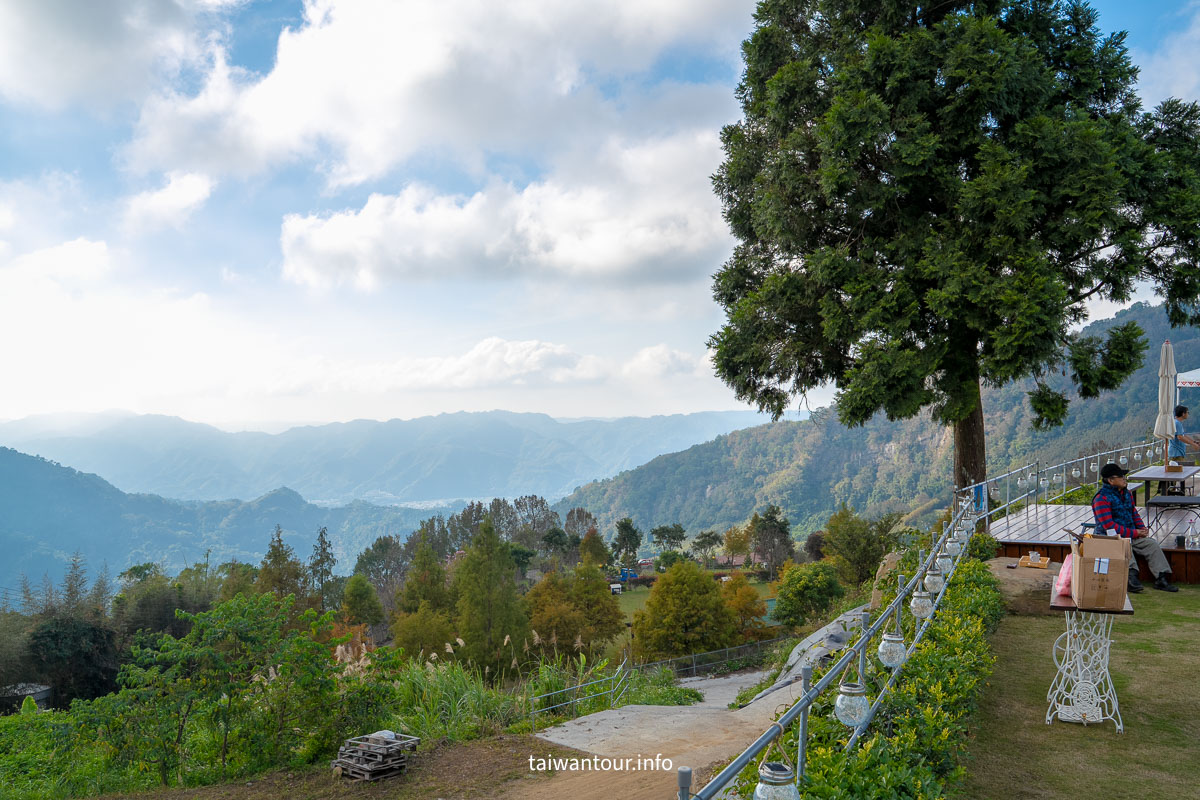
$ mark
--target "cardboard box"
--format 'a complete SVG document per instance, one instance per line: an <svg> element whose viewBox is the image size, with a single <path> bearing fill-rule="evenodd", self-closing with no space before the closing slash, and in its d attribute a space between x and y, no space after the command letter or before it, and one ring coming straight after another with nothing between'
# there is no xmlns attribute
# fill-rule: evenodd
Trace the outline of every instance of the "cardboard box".
<svg viewBox="0 0 1200 800"><path fill-rule="evenodd" d="M1129 567L1132 562L1131 540L1119 537L1086 538L1081 542L1072 542L1072 599L1079 609L1120 611L1124 609L1126 599Z"/></svg>

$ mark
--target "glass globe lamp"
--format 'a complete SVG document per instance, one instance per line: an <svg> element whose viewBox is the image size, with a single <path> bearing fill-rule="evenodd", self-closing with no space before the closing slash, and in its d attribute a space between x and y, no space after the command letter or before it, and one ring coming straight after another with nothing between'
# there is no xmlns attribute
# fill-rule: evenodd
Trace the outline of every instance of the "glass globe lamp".
<svg viewBox="0 0 1200 800"><path fill-rule="evenodd" d="M1097 461L1093 461L1089 466L1090 471L1093 473L1098 473L1099 469L1099 465Z"/></svg>
<svg viewBox="0 0 1200 800"><path fill-rule="evenodd" d="M1119 463L1122 467L1128 463L1128 457L1123 453L1119 458Z"/></svg>
<svg viewBox="0 0 1200 800"><path fill-rule="evenodd" d="M1162 453L1162 446L1161 444L1157 444L1154 449L1155 454L1157 455L1161 455Z"/></svg>
<svg viewBox="0 0 1200 800"><path fill-rule="evenodd" d="M944 575L948 573L952 564L952 558L949 553L942 551L937 557L936 562L939 569L942 573Z"/></svg>
<svg viewBox="0 0 1200 800"><path fill-rule="evenodd" d="M919 619L926 619L931 616L933 609L932 602L930 598L930 594L926 591L917 591L913 593L910 605L910 609L914 616Z"/></svg>
<svg viewBox="0 0 1200 800"><path fill-rule="evenodd" d="M1045 477L1041 477L1039 483L1042 488L1046 488L1049 484L1049 479Z"/></svg>
<svg viewBox="0 0 1200 800"><path fill-rule="evenodd" d="M935 594L941 591L945 584L943 574L938 566L935 565L926 572L924 580L925 589L930 593Z"/></svg>
<svg viewBox="0 0 1200 800"><path fill-rule="evenodd" d="M878 650L878 656L881 664L893 670L903 664L906 659L906 646L902 636L894 632L889 632L883 634Z"/></svg>
<svg viewBox="0 0 1200 800"><path fill-rule="evenodd" d="M1146 448L1145 455L1147 460L1152 460L1154 452L1152 448Z"/></svg>
<svg viewBox="0 0 1200 800"><path fill-rule="evenodd" d="M865 693L865 686L861 683L842 682L839 688L839 693L835 703L835 714L839 721L848 727L857 728L866 719L869 709L869 705Z"/></svg>
<svg viewBox="0 0 1200 800"><path fill-rule="evenodd" d="M951 538L946 541L945 546L945 552L950 556L957 556L961 551L962 543L956 539Z"/></svg>
<svg viewBox="0 0 1200 800"><path fill-rule="evenodd" d="M1025 482L1024 477L1018 477L1016 484L1019 489L1024 488Z"/></svg>
<svg viewBox="0 0 1200 800"><path fill-rule="evenodd" d="M1134 461L1139 463L1142 459L1142 455L1141 451L1135 451L1133 454Z"/></svg>
<svg viewBox="0 0 1200 800"><path fill-rule="evenodd" d="M789 765L779 762L765 762L759 766L759 780L753 795L753 800L800 800L800 794L794 782L795 776L793 770Z"/></svg>
<svg viewBox="0 0 1200 800"><path fill-rule="evenodd" d="M1061 483L1063 479L1063 473L1056 473L1053 477L1053 483Z"/></svg>
<svg viewBox="0 0 1200 800"><path fill-rule="evenodd" d="M1081 477L1081 473L1080 468L1076 467L1072 469L1071 474L1073 478L1077 479Z"/></svg>

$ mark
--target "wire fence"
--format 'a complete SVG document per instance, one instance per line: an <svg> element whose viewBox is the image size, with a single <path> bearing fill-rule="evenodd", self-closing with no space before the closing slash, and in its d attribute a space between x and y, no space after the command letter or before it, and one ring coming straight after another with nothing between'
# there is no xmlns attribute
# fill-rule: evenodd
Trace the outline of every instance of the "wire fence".
<svg viewBox="0 0 1200 800"><path fill-rule="evenodd" d="M670 668L677 677L693 677L711 672L731 661L754 658L766 653L780 643L790 638L785 636L743 645L698 653L652 662L633 665L632 669L643 671L650 671L662 668Z"/></svg>
<svg viewBox="0 0 1200 800"><path fill-rule="evenodd" d="M537 715L550 713L563 708L570 708L572 717L577 716L581 705L590 710L600 710L590 708L591 702L607 696L606 707L617 708L628 686L631 671L626 658L616 669L612 675L544 693L530 698L530 719L533 732L537 731Z"/></svg>

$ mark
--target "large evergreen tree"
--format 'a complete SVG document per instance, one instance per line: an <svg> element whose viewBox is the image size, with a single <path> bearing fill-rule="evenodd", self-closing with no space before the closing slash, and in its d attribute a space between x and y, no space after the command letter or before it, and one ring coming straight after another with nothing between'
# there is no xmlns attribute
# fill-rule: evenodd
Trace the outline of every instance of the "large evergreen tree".
<svg viewBox="0 0 1200 800"><path fill-rule="evenodd" d="M397 605L399 610L405 613L415 613L423 602L427 604L434 613L448 611L451 604L450 594L446 582L446 570L436 555L432 546L424 534L420 534L420 538L403 588L399 596Z"/></svg>
<svg viewBox="0 0 1200 800"><path fill-rule="evenodd" d="M465 654L493 678L509 667L528 631L528 621L515 580L515 567L508 547L500 538L489 519L485 519L469 548L454 572L454 588L457 594L457 626L459 634L465 641Z"/></svg>
<svg viewBox="0 0 1200 800"><path fill-rule="evenodd" d="M848 425L861 424L881 409L892 419L910 417L929 407L936 421L954 426L956 486L973 483L986 475L980 384L999 386L1030 375L1039 380L1029 397L1037 425L1060 424L1067 414L1067 396L1040 379L1066 370L1083 398L1115 388L1141 363L1145 347L1136 324L1113 327L1105 340L1073 334L1090 298L1127 302L1139 281L1149 282L1164 299L1173 325L1200 323L1200 106L1171 99L1145 114L1134 89L1137 74L1121 35L1100 36L1096 11L1076 0L952 0L934 4L886 0L761 0L753 33L743 46L746 69L737 93L745 118L721 132L727 158L713 179L738 246L715 278L714 294L728 321L712 338L717 372L743 398L779 416L793 397L833 381L839 418Z"/></svg>
<svg viewBox="0 0 1200 800"><path fill-rule="evenodd" d="M635 612L633 626L635 653L643 660L668 658L726 647L733 643L736 635L736 621L733 613L723 600L718 582L692 561L679 561L656 581L644 609Z"/></svg>
<svg viewBox="0 0 1200 800"><path fill-rule="evenodd" d="M327 535L327 527L321 527L308 564L312 585L319 602L321 612L334 605L330 602L327 590L333 577L333 568L337 562Z"/></svg>

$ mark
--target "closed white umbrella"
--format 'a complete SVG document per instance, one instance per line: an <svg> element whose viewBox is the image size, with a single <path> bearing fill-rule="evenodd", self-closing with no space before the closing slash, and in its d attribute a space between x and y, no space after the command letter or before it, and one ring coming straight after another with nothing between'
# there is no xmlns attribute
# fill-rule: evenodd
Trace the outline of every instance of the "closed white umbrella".
<svg viewBox="0 0 1200 800"><path fill-rule="evenodd" d="M1173 353L1173 348L1169 339L1164 341L1160 353L1160 360L1158 392L1158 411L1154 428L1154 435L1167 441L1175 435L1174 411L1176 368Z"/></svg>

